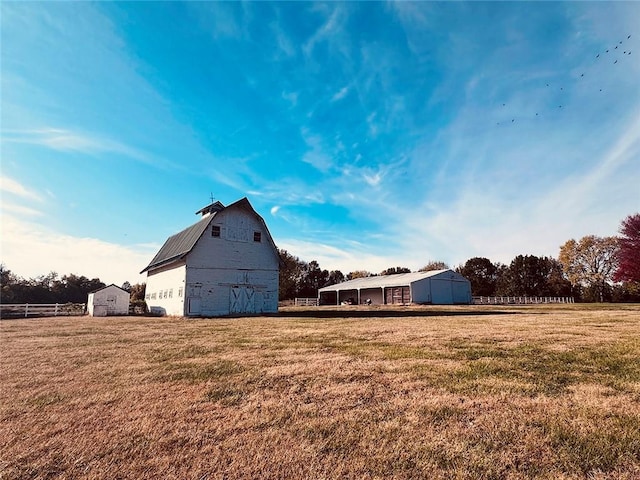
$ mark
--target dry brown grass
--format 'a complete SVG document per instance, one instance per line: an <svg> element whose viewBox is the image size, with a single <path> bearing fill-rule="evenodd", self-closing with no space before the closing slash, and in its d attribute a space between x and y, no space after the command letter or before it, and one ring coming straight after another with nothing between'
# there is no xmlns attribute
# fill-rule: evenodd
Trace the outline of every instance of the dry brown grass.
<svg viewBox="0 0 640 480"><path fill-rule="evenodd" d="M281 478L580 479L640 479L640 314L638 306L493 308L489 307L416 307L396 310L344 308L313 310L286 308L279 317L194 320L167 318L60 318L1 321L0 478L174 478L178 479Z"/></svg>

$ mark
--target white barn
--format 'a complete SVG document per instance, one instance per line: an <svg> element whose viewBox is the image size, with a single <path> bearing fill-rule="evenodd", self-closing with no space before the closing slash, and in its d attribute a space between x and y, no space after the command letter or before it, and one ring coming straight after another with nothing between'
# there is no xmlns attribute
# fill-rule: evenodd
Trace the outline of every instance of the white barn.
<svg viewBox="0 0 640 480"><path fill-rule="evenodd" d="M87 303L88 315L97 317L117 315L128 315L129 311L130 296L129 292L113 284L89 293Z"/></svg>
<svg viewBox="0 0 640 480"><path fill-rule="evenodd" d="M142 273L147 272L145 299L151 312L168 315L200 317L248 314L275 313L278 309L278 290L280 257L275 244L263 219L253 208L246 197L226 207L221 202L214 202L195 213L203 215L200 221L169 238Z"/></svg>
<svg viewBox="0 0 640 480"><path fill-rule="evenodd" d="M375 304L436 304L440 305L459 304L470 304L472 300L470 281L451 269L432 271L358 278L349 281L319 289L318 300L320 305L337 305L344 302L360 304L370 303Z"/></svg>

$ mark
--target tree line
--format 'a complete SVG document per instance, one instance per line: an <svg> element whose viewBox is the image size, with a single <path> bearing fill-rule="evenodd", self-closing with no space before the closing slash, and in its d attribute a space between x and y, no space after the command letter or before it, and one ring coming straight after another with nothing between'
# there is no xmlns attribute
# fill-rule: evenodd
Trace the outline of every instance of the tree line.
<svg viewBox="0 0 640 480"><path fill-rule="evenodd" d="M628 217L622 222L619 232L621 236L601 237L589 234L578 241L571 239L560 247L558 258L530 255L518 255L507 265L482 257L474 257L453 269L470 280L473 296L536 296L573 297L576 301L593 302L640 302L640 213ZM306 262L284 250L279 250L282 261L280 272L280 300L288 300L297 297L315 297L320 288L360 277L406 273L412 272L409 268L397 266L388 268L378 273L373 273L366 270L357 270L344 274L338 270L323 270L316 260ZM444 261L430 261L418 271L440 270L450 268Z"/></svg>
<svg viewBox="0 0 640 480"><path fill-rule="evenodd" d="M507 265L482 257L474 257L453 269L469 279L473 296L572 296L576 301L595 302L640 302L640 213L628 217L622 222L618 236L608 237L586 236L579 240L570 240L560 247L558 258L518 255ZM0 263L0 301L5 304L14 303L84 303L91 292L106 286L100 279L69 274L61 277L54 272L31 279L22 279ZM362 269L345 274L338 270L327 271L315 260L307 262L280 248L279 300L288 300L298 297L316 297L320 288L356 278L378 275L389 275L412 272L408 267L392 266L376 274ZM130 293L132 304L143 302L145 285L126 282L121 287ZM441 261L430 261L418 271L448 269L448 265Z"/></svg>
<svg viewBox="0 0 640 480"><path fill-rule="evenodd" d="M16 275L3 264L0 264L0 301L4 304L20 304L27 303L42 304L65 303L86 303L89 294L106 286L107 285L98 278L89 279L88 277L71 274L60 276L55 272L29 279L25 279ZM132 285L127 281L121 287L130 293L131 302L135 304L144 300L145 284L136 284Z"/></svg>

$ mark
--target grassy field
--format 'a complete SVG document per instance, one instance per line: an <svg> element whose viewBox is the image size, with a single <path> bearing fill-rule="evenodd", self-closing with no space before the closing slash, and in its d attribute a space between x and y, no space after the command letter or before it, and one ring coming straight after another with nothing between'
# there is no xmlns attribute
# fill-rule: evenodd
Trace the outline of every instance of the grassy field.
<svg viewBox="0 0 640 480"><path fill-rule="evenodd" d="M60 318L0 321L0 479L52 478L299 479L406 479L640 479L640 306L596 306L571 305L535 307L411 307L397 310L353 307L310 309L286 308L276 317L191 320L168 318Z"/></svg>

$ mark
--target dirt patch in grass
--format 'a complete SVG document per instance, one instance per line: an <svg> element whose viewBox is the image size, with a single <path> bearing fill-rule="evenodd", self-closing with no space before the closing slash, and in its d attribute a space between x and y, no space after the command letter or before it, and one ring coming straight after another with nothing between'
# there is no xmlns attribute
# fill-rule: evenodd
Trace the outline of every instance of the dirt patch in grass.
<svg viewBox="0 0 640 480"><path fill-rule="evenodd" d="M305 309L288 308L281 316L192 320L169 318L66 318L1 321L0 478L308 478L639 479L640 471L640 309L626 306L570 306L528 307L419 307L388 309L366 316L361 309Z"/></svg>

